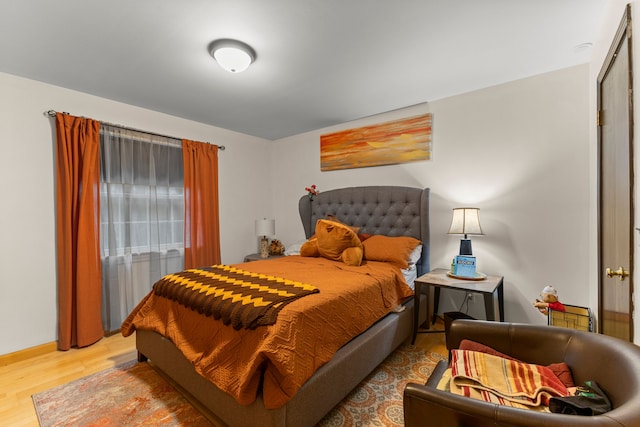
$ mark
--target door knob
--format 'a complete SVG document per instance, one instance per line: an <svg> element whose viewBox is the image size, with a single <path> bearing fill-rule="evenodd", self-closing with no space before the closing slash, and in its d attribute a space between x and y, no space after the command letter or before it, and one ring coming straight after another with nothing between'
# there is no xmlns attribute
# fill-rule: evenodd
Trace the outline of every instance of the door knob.
<svg viewBox="0 0 640 427"><path fill-rule="evenodd" d="M608 278L611 278L615 276L618 276L621 281L623 281L625 277L629 276L629 272L623 269L625 268L619 266L618 270L611 270L613 269L607 267L606 269L606 273Z"/></svg>

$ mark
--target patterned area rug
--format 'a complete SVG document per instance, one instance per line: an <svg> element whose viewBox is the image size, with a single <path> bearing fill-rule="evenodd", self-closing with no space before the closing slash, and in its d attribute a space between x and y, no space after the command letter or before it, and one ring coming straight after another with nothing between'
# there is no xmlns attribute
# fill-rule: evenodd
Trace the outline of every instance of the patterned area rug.
<svg viewBox="0 0 640 427"><path fill-rule="evenodd" d="M402 346L392 354L380 365L336 407L319 423L317 427L394 426L404 426L403 407L402 402L404 389L407 383L412 382L425 384L439 360L447 360L444 356L438 353L430 352L408 346Z"/></svg>
<svg viewBox="0 0 640 427"><path fill-rule="evenodd" d="M199 412L180 394L159 375L148 363L138 363L132 361L32 396L41 427L80 426L84 427L111 426L211 426L208 420Z"/></svg>
<svg viewBox="0 0 640 427"><path fill-rule="evenodd" d="M210 426L208 420L146 363L137 363L134 361L49 390L32 396L41 427L85 426ZM391 355L317 425L323 427L378 426L404 426L402 396L405 385L409 382L425 383L438 361L445 358L441 355L403 345Z"/></svg>

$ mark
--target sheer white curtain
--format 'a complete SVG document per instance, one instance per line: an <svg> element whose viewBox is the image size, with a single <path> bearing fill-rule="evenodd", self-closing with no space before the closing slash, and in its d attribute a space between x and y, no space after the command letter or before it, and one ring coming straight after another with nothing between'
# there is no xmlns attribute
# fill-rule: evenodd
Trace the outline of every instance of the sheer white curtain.
<svg viewBox="0 0 640 427"><path fill-rule="evenodd" d="M103 300L103 321L107 332L118 330L125 318L151 289L153 283L168 273L182 270L184 263L184 188L181 140L174 139L103 124L101 128L101 192L100 205Z"/></svg>

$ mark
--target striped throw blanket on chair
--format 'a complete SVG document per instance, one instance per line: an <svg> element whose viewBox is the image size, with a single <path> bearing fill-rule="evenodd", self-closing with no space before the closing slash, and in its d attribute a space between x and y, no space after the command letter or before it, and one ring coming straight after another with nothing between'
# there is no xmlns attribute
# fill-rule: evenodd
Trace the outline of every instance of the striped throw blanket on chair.
<svg viewBox="0 0 640 427"><path fill-rule="evenodd" d="M452 350L452 357L450 367L450 382L449 386L452 393L476 399L508 406L546 411L551 397L567 396L567 390L565 386L554 374L550 369L544 366L524 363L484 353L465 350Z"/></svg>

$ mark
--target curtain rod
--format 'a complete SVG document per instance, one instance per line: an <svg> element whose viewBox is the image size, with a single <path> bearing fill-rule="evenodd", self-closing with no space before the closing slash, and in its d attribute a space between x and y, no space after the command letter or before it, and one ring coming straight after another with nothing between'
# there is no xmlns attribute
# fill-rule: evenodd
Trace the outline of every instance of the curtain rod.
<svg viewBox="0 0 640 427"><path fill-rule="evenodd" d="M184 138L178 138L171 136L161 134L137 129L120 125L100 121L106 125L123 128L123 129L138 132L145 133L157 136L174 139L181 140ZM57 112L54 110L48 110L46 114L54 118ZM223 145L217 145L219 150L223 151L227 148ZM70 113L63 112L63 114L68 114ZM217 144L212 144L215 145Z"/></svg>

